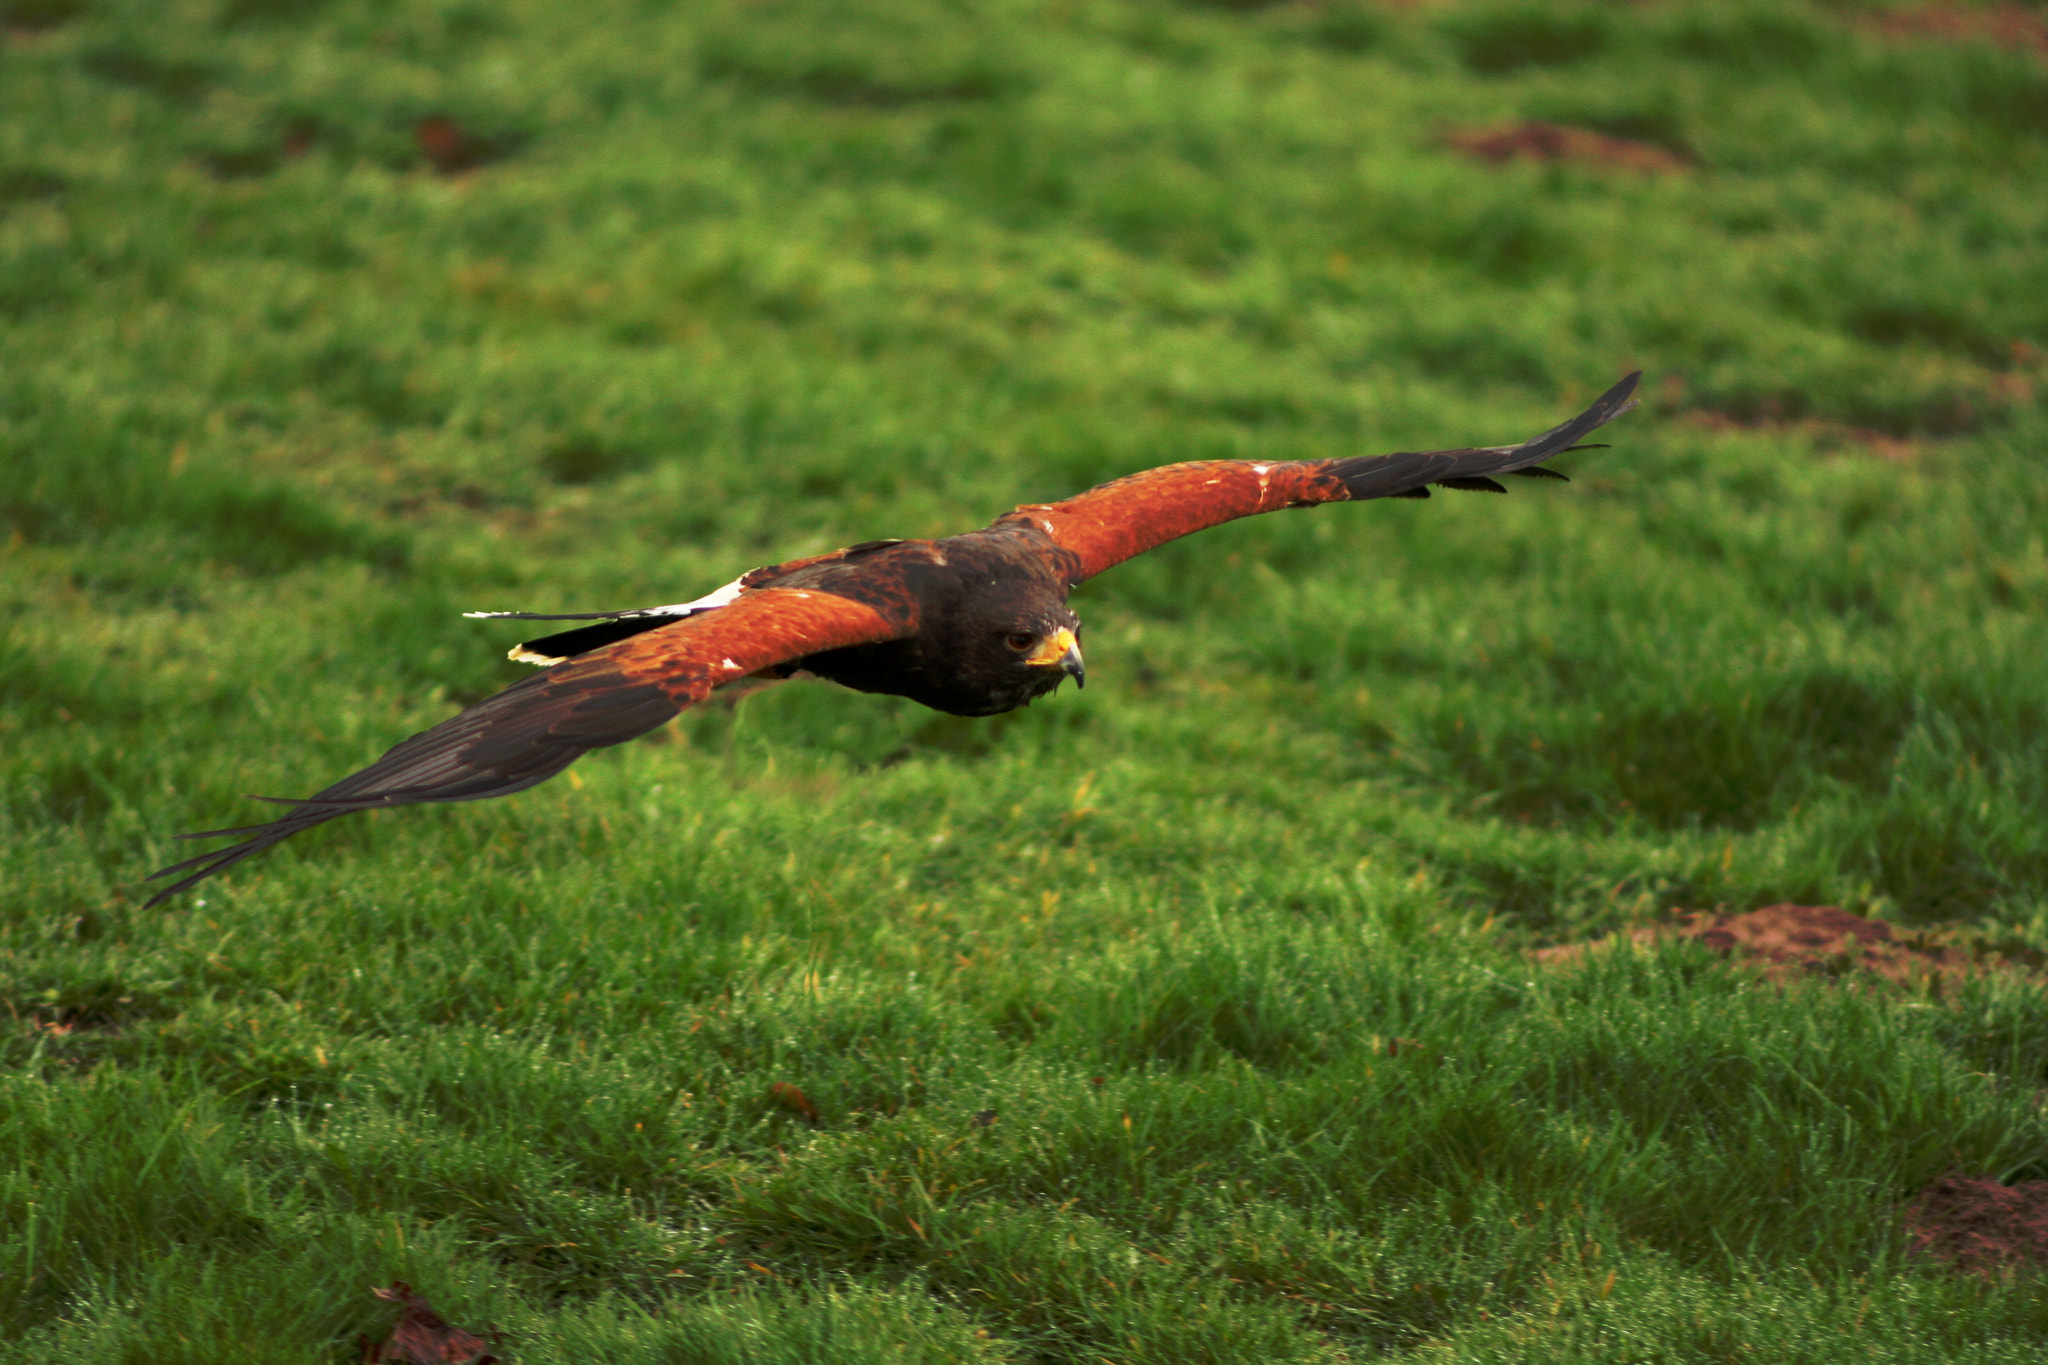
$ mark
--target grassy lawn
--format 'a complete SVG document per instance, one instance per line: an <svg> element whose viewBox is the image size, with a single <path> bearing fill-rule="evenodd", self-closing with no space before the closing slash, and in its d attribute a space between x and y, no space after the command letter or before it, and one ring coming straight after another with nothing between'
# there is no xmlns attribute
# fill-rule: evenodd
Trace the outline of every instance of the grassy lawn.
<svg viewBox="0 0 2048 1365"><path fill-rule="evenodd" d="M2003 947L2048 947L2048 50L2043 12L1826 4L1078 0L0 0L0 1362L339 1362L395 1316L369 1289L403 1279L514 1362L2036 1361L2048 1346L2048 1301L2031 1272L1965 1277L1908 1256L1899 1208L1942 1174L2048 1177L2048 989L2018 973L1918 991L1773 984L1688 944L1538 966L1528 950L1647 924L1674 909L1817 903ZM520 631L461 611L613 609L696 597L750 567L868 538L948 534L1135 469L1187 458L1295 459L1525 438L1640 366L1647 400L1554 484L1256 518L1172 544L1079 591L1093 686L984 722L809 683L710 706L517 798L340 820L146 913L146 873L191 851L174 834L267 818L245 795L310 792L526 671L501 657Z"/></svg>

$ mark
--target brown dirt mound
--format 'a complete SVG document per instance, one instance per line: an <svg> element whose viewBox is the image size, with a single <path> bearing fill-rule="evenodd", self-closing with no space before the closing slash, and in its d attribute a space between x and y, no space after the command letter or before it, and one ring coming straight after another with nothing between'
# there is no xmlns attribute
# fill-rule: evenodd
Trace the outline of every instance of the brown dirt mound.
<svg viewBox="0 0 2048 1365"><path fill-rule="evenodd" d="M1695 913L1679 932L1721 953L1762 961L1766 975L1787 978L1817 973L1839 975L1854 969L1872 972L1894 981L1904 981L1934 972L1966 970L1972 963L1968 954L1957 948L1940 946L1924 939L1905 941L1895 936L1890 925L1834 907L1782 903L1739 915Z"/></svg>
<svg viewBox="0 0 2048 1365"><path fill-rule="evenodd" d="M1520 157L1549 162L1568 162L1654 173L1684 171L1687 162L1671 150L1651 143L1607 135L1589 129L1541 122L1528 122L1507 128L1457 130L1447 135L1449 145L1477 158L1498 164Z"/></svg>
<svg viewBox="0 0 2048 1365"><path fill-rule="evenodd" d="M2017 4L1985 6L1930 5L1873 15L1867 21L1878 33L1899 40L1929 39L1953 42L1982 40L2013 51L2027 51L2048 59L2048 19Z"/></svg>
<svg viewBox="0 0 2048 1365"><path fill-rule="evenodd" d="M1838 907L1781 903L1742 914L1679 912L1671 922L1588 943L1560 945L1537 950L1531 955L1541 963L1566 964L1620 944L1648 946L1669 939L1698 942L1720 954L1757 963L1766 978L1782 981L1855 973L1873 975L1895 983L1922 982L1938 987L1942 979L2023 965L2006 953L1936 932L1897 933L1890 924L1853 914Z"/></svg>
<svg viewBox="0 0 2048 1365"><path fill-rule="evenodd" d="M1788 421L1768 418L1746 421L1708 410L1697 410L1688 415L1693 422L1712 431L1797 431L1805 434L1820 452L1851 450L1864 452L1888 463L1911 464L1919 454L1920 442L1877 431L1815 419Z"/></svg>
<svg viewBox="0 0 2048 1365"><path fill-rule="evenodd" d="M1534 951L1532 958L1550 964L1568 964L1617 947L1649 946L1671 939L1697 942L1724 955L1754 962L1766 978L1781 981L1855 976L1939 987L1942 980L1996 970L2041 970L2035 953L1998 949L1958 934L1898 933L1891 925L1834 907L1781 903L1738 915L1710 912L1680 912L1671 923L1641 928L1589 943L1560 945ZM1916 1194L1901 1213L1912 1255L1988 1277L2014 1266L2048 1267L2048 1180L2006 1186L1994 1178L1953 1175L1936 1180Z"/></svg>
<svg viewBox="0 0 2048 1365"><path fill-rule="evenodd" d="M1911 1255L1948 1263L1957 1269L1990 1277L2004 1267L2027 1263L2048 1264L2048 1181L2029 1181L2007 1187L1988 1177L1947 1176L1928 1185L1907 1205L1902 1218L1909 1238Z"/></svg>

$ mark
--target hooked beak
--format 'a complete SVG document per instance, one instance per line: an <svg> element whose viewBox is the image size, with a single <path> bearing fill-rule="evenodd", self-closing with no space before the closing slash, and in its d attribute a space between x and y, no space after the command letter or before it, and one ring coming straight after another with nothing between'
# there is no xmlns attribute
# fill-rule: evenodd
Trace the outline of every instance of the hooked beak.
<svg viewBox="0 0 2048 1365"><path fill-rule="evenodd" d="M1046 637L1024 661L1032 666L1057 666L1074 678L1078 686L1085 686L1085 666L1077 638L1072 630L1062 627Z"/></svg>

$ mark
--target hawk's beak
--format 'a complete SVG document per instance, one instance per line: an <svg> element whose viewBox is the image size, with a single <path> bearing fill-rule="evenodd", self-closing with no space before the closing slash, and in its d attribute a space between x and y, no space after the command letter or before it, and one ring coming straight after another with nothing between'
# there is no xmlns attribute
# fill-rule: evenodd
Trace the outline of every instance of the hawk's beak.
<svg viewBox="0 0 2048 1365"><path fill-rule="evenodd" d="M1058 666L1075 679L1078 686L1085 686L1085 666L1077 638L1072 630L1062 627L1044 639L1034 651L1025 658L1025 663L1036 666Z"/></svg>

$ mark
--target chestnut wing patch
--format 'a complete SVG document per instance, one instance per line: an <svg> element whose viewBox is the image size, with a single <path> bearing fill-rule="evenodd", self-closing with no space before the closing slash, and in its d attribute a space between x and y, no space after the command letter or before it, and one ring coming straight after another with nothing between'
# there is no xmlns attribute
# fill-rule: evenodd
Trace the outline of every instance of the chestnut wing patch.
<svg viewBox="0 0 2048 1365"><path fill-rule="evenodd" d="M812 654L914 634L916 622L834 594L800 590L766 589L742 594L728 606L654 629L541 672L396 745L374 764L307 798L260 798L293 807L287 814L268 824L190 834L181 837L242 836L242 842L165 867L153 877L188 874L151 898L156 903L304 829L352 811L410 804L475 800L519 792L553 776L584 753L644 735L733 680Z"/></svg>
<svg viewBox="0 0 2048 1365"><path fill-rule="evenodd" d="M1539 464L1578 446L1579 439L1635 406L1631 396L1641 376L1639 371L1624 378L1579 416L1518 445L1293 462L1207 461L1165 466L1126 476L1059 503L1019 507L994 524L1032 526L1078 557L1080 568L1074 584L1170 540L1238 518L1286 508L1388 497L1429 497L1429 484L1465 490L1505 492L1492 475L1564 478Z"/></svg>
<svg viewBox="0 0 2048 1365"><path fill-rule="evenodd" d="M798 560L756 568L711 593L689 602L645 608L604 612L552 613L481 611L464 613L470 618L598 622L522 642L507 653L512 660L549 667L687 617L726 607L747 590L772 585L794 572L820 565L845 563L903 542L899 540L874 540Z"/></svg>

